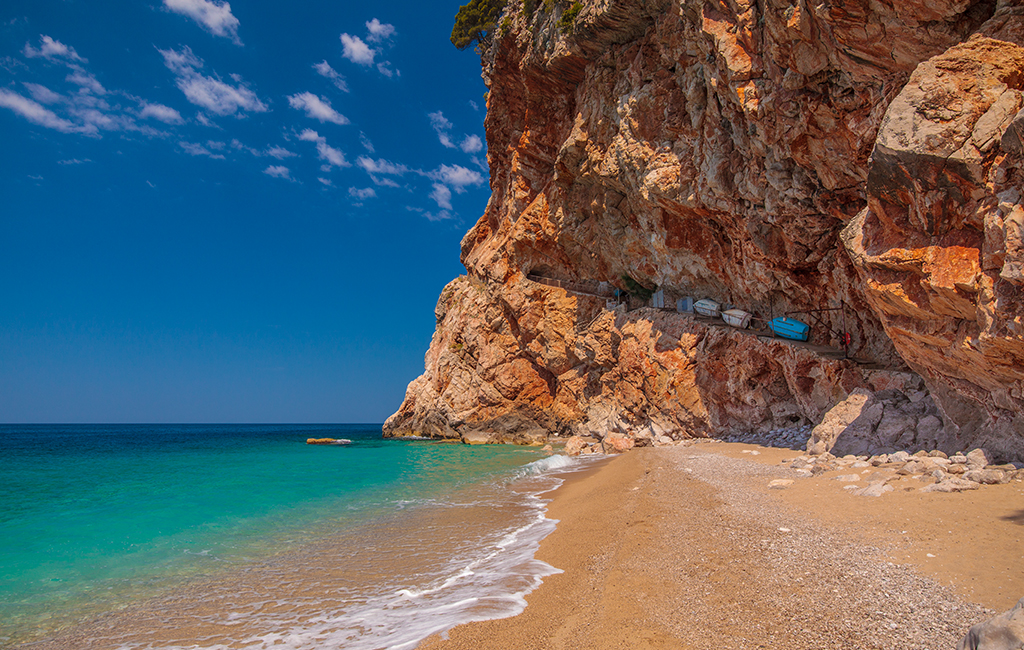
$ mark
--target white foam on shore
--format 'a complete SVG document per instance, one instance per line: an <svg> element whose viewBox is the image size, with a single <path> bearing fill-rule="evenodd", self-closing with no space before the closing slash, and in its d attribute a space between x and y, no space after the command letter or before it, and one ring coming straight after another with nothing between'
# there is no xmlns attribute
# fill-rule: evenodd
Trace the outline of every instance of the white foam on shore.
<svg viewBox="0 0 1024 650"><path fill-rule="evenodd" d="M485 487L473 502L512 516L501 528L479 531L468 538L457 525L424 543L442 547L422 549L425 556L438 559L429 572L411 576L385 576L367 593L339 593L345 589L330 590L327 579L323 584L324 597L310 596L312 589L288 593L287 585L279 597L277 585L267 585L266 600L248 602L242 611L219 611L202 619L218 626L237 626L227 643L197 645L194 639L178 646L134 640L121 644L122 650L140 650L146 648L226 648L311 650L342 648L346 650L411 649L431 635L443 633L460 624L516 616L526 608L525 596L538 587L544 578L562 571L534 557L542 539L555 529L557 521L545 517L547 501L538 496L562 484L560 476L591 464L587 461L554 455L526 464L507 479ZM413 541L382 540L373 546L382 553L420 553ZM439 503L423 507L446 507Z"/></svg>

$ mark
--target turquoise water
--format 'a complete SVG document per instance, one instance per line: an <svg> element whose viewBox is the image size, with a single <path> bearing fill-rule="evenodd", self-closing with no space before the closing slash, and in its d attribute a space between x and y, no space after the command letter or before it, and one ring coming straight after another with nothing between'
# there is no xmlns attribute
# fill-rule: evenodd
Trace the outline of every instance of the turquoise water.
<svg viewBox="0 0 1024 650"><path fill-rule="evenodd" d="M423 531L402 529L403 521L440 535L430 513L474 506L471 522L455 526L440 543L458 546L474 530L473 545L489 539L498 550L475 559L493 564L510 545L500 541L516 531L535 528L538 492L551 488L550 482L519 489L509 482L544 471L523 472L521 467L544 457L536 450L502 446L471 446L380 439L380 425L4 425L0 433L0 646L43 637L91 617L180 590L198 580L226 576L276 557L299 568L304 550L332 538L335 558L363 547L370 531L391 527L386 536L397 544L404 534L415 540ZM425 557L412 567L385 565L371 578L345 577L346 605L334 604L339 621L357 600L364 608L372 592L420 595L467 570L444 563L441 557ZM348 446L306 446L309 437L350 438ZM248 635L260 637L259 620L253 618ZM394 556L404 552L382 548L381 553ZM308 647L297 641L281 647ZM545 574L535 566L527 574ZM179 637L172 647L187 646Z"/></svg>

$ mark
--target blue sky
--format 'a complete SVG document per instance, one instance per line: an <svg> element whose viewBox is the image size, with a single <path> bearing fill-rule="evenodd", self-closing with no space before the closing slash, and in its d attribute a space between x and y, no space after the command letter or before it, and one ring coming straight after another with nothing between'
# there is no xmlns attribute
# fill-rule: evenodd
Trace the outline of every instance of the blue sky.
<svg viewBox="0 0 1024 650"><path fill-rule="evenodd" d="M167 0L87 2L83 0L5 0L0 15L0 422L379 422L399 407L407 383L420 373L434 325L433 308L443 284L464 271L459 262L460 237L482 212L489 195L483 138L484 87L476 54L458 51L447 41L459 1L425 3L400 0L372 3Z"/></svg>

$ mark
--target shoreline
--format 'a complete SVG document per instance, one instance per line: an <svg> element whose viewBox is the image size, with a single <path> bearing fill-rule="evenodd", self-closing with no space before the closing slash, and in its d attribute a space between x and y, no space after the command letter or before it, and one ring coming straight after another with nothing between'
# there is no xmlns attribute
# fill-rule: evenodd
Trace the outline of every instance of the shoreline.
<svg viewBox="0 0 1024 650"><path fill-rule="evenodd" d="M795 481L787 490L768 489L768 482L794 473L779 461L797 457L801 452L736 443L636 449L573 477L549 495L547 516L560 522L542 542L535 558L562 570L526 597L529 606L519 616L462 625L420 643L419 650L605 648L953 648L970 626L1008 608L1024 594L1024 486L1019 482L962 494L922 494L911 483L880 498L854 496L829 474Z"/></svg>

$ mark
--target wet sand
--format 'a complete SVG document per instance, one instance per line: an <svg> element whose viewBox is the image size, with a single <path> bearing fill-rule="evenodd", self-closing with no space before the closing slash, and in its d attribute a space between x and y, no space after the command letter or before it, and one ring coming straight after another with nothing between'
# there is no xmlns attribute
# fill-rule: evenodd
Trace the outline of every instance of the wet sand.
<svg viewBox="0 0 1024 650"><path fill-rule="evenodd" d="M854 496L834 479L837 472L795 481L787 490L768 489L771 479L796 477L780 460L797 457L796 451L720 443L636 450L610 460L595 471L571 479L555 493L547 515L560 521L557 530L544 540L536 557L562 570L527 597L529 606L517 617L460 626L419 646L428 650L488 649L737 648L952 648L971 625L1009 607L1024 594L1024 484L1017 482L960 494L923 494L918 489L926 483L909 479L895 483L895 491L878 498Z"/></svg>

